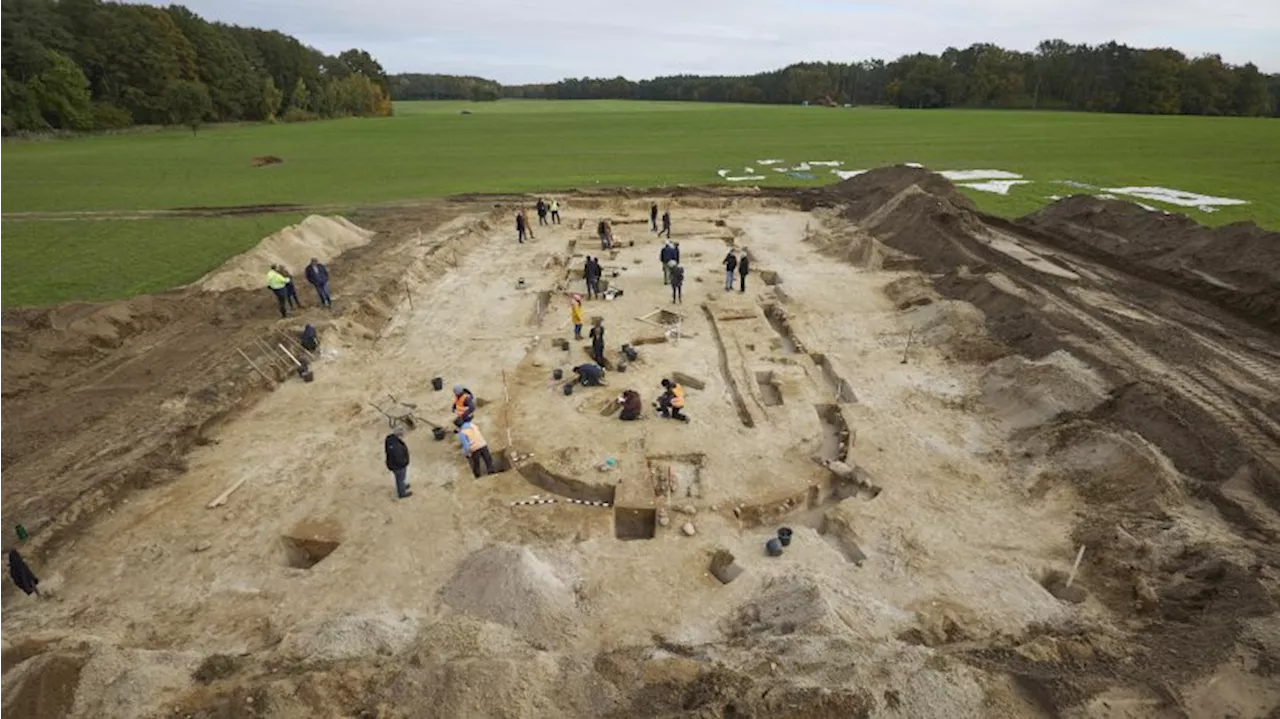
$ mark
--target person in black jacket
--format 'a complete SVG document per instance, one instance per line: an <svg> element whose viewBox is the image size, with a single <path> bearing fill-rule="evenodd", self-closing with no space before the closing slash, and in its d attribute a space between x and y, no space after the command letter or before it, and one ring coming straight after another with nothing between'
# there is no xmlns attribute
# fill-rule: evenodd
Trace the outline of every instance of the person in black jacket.
<svg viewBox="0 0 1280 719"><path fill-rule="evenodd" d="M682 290L685 272L683 267L677 264L676 260L670 261L670 280L672 292L672 303L682 303Z"/></svg>
<svg viewBox="0 0 1280 719"><path fill-rule="evenodd" d="M670 271L673 263L678 263L678 250L671 241L667 241L660 251L660 259L663 269L663 273L664 285L670 284Z"/></svg>
<svg viewBox="0 0 1280 719"><path fill-rule="evenodd" d="M656 233L658 230L658 221L659 209L656 202L651 204L650 212L651 226L651 231Z"/></svg>
<svg viewBox="0 0 1280 719"><path fill-rule="evenodd" d="M546 225L548 224L547 220L548 206L544 199L538 199L536 206L536 210L538 217L539 225Z"/></svg>
<svg viewBox="0 0 1280 719"><path fill-rule="evenodd" d="M740 279L740 292L745 292L746 279L749 272L749 257L746 248L742 248L741 253L741 257L738 263L738 271Z"/></svg>
<svg viewBox="0 0 1280 719"><path fill-rule="evenodd" d="M527 230L526 222L526 218L523 211L517 211L515 220L519 243L524 243Z"/></svg>
<svg viewBox="0 0 1280 719"><path fill-rule="evenodd" d="M393 473L398 498L403 499L412 495L407 478L407 470L410 460L408 449L402 438L405 430L401 427L396 427L385 438L386 467Z"/></svg>
<svg viewBox="0 0 1280 719"><path fill-rule="evenodd" d="M605 330L602 319L597 317L593 322L593 325L590 331L591 345L591 354L595 363L603 367L606 363L604 352L605 343L604 338Z"/></svg>
<svg viewBox="0 0 1280 719"><path fill-rule="evenodd" d="M584 270L584 276L587 286L587 299L600 298L600 280L602 273L602 268L599 262L598 258L588 256Z"/></svg>
<svg viewBox="0 0 1280 719"><path fill-rule="evenodd" d="M669 211L662 213L662 228L657 235L662 236L664 233L669 240L671 236L671 219L670 212Z"/></svg>
<svg viewBox="0 0 1280 719"><path fill-rule="evenodd" d="M602 386L604 383L604 371L599 365L592 363L586 363L572 368L572 370L582 386Z"/></svg>
<svg viewBox="0 0 1280 719"><path fill-rule="evenodd" d="M39 580L17 551L16 549L10 549L8 553L9 574L13 582L27 595L40 595L38 588Z"/></svg>
<svg viewBox="0 0 1280 719"><path fill-rule="evenodd" d="M727 254L723 262L726 271L725 280L725 291L732 291L734 286L734 278L738 263L738 259L735 251L731 249Z"/></svg>

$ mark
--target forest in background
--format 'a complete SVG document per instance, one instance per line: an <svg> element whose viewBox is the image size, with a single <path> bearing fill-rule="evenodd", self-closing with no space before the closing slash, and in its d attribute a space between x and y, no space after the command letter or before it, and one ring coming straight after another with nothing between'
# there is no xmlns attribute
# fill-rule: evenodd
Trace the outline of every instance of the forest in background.
<svg viewBox="0 0 1280 719"><path fill-rule="evenodd" d="M1039 44L1034 52L1011 51L989 44L976 44L964 49L948 48L939 55L916 53L888 62L876 59L851 63L798 63L779 70L744 76L677 75L634 81L622 77L565 79L555 83L507 86L482 78L416 74L391 76L391 93L394 100L449 99L495 100L501 97L564 99L614 99L832 105L890 105L905 108L937 108L954 107L1067 110L1126 113L1259 116L1280 114L1280 74L1265 75L1254 64L1230 65L1214 54L1191 58L1173 48L1140 49L1113 42L1094 46L1049 39Z"/></svg>
<svg viewBox="0 0 1280 719"><path fill-rule="evenodd" d="M330 57L281 32L209 22L181 6L158 7L87 0L2 0L0 30L2 35L3 133L118 129L137 124L186 125L194 130L203 122L268 121L299 121L326 117L391 115L389 80L382 67L366 52L355 48Z"/></svg>

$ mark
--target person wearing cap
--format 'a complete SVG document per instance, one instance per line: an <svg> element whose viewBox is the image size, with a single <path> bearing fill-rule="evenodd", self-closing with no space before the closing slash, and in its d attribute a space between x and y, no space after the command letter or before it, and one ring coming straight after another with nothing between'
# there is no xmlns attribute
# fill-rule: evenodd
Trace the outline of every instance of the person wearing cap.
<svg viewBox="0 0 1280 719"><path fill-rule="evenodd" d="M266 281L267 285L274 295L278 304L278 308L282 318L288 317L288 290L289 280L279 271L278 266L273 264L270 268L266 276Z"/></svg>
<svg viewBox="0 0 1280 719"><path fill-rule="evenodd" d="M460 385L454 385L453 392L455 399L452 407L455 417L454 422L455 426L460 426L464 423L471 420L474 415L476 409L474 397L472 393L464 387Z"/></svg>
<svg viewBox="0 0 1280 719"><path fill-rule="evenodd" d="M492 474L494 470L492 454L485 439L476 425L468 419L458 427L457 432L463 456L468 459L474 477L478 478L482 476L480 469L481 462L483 462L485 469L484 475Z"/></svg>
<svg viewBox="0 0 1280 719"><path fill-rule="evenodd" d="M329 275L327 268L324 264L320 263L318 259L313 257L307 266L304 273L307 280L315 289L322 307L331 307L331 300L328 287Z"/></svg>
<svg viewBox="0 0 1280 719"><path fill-rule="evenodd" d="M386 466L393 474L398 498L403 499L412 495L407 478L407 470L410 460L409 451L403 440L404 428L398 425L385 437L384 445L386 460Z"/></svg>
<svg viewBox="0 0 1280 719"><path fill-rule="evenodd" d="M663 279L664 285L670 284L670 269L678 260L678 253L673 243L668 239L660 251L660 261L663 267Z"/></svg>
<svg viewBox="0 0 1280 719"><path fill-rule="evenodd" d="M571 299L570 314L570 319L574 329L574 340L582 340L581 332L584 321L582 303L582 296L578 294L574 294Z"/></svg>
<svg viewBox="0 0 1280 719"><path fill-rule="evenodd" d="M676 260L669 261L669 271L670 283L672 291L672 303L682 303L682 289L685 272L683 267L679 265Z"/></svg>

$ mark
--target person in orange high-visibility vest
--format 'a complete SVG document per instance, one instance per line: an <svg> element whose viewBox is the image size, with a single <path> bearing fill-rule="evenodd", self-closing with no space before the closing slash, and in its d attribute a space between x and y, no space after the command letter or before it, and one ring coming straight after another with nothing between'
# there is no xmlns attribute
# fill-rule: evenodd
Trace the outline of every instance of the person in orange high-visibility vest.
<svg viewBox="0 0 1280 719"><path fill-rule="evenodd" d="M480 469L481 461L485 466L485 476L494 472L492 456L486 441L475 424L470 421L466 421L458 428L457 432L463 455L468 459L474 477L478 478L482 476Z"/></svg>
<svg viewBox="0 0 1280 719"><path fill-rule="evenodd" d="M669 379L662 379L662 385L665 391L657 400L657 408L663 417L688 422L688 418L682 411L685 405L685 392L683 387Z"/></svg>
<svg viewBox="0 0 1280 719"><path fill-rule="evenodd" d="M455 385L453 388L455 399L452 407L455 417L454 422L455 426L460 426L465 422L470 421L474 415L476 409L474 397L471 392L461 385Z"/></svg>

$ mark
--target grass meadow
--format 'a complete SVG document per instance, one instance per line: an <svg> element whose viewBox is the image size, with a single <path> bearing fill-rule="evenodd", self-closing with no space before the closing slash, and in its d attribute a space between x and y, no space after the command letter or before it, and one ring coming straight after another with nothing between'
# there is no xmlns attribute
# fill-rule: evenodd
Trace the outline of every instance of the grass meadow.
<svg viewBox="0 0 1280 719"><path fill-rule="evenodd" d="M1068 179L1100 187L1152 185L1246 200L1250 203L1209 214L1183 209L1211 225L1248 219L1280 229L1280 122L1273 119L950 110L928 111L612 101L503 101L495 103L431 102L397 104L395 116L285 125L245 125L205 128L195 136L184 130L4 143L2 153L3 213L0 287L4 306L115 298L189 282L298 216L279 215L229 219L29 219L19 213L146 210L287 203L349 206L462 193L545 191L583 187L726 183L715 173L721 167L737 175L760 159L841 160L847 170L914 161L935 169L999 169L1020 173L1032 183L1014 187L1007 196L966 190L985 210L1008 216L1021 215L1075 189L1054 182ZM838 180L819 167L813 181L771 172L759 184L803 186ZM249 159L261 155L280 156L284 164L254 169Z"/></svg>

